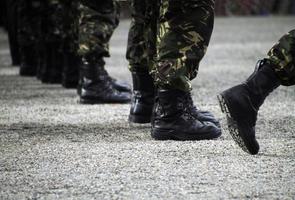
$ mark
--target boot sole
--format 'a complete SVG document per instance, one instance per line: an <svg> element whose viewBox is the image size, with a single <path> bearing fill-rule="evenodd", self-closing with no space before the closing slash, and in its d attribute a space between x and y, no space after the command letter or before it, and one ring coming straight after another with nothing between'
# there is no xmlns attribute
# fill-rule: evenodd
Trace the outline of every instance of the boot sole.
<svg viewBox="0 0 295 200"><path fill-rule="evenodd" d="M232 117L228 104L226 100L222 95L223 94L219 94L217 97L221 110L226 116L228 128L229 132L233 139L241 148L241 149L247 153L252 154L248 149L242 136L241 137L242 133L239 132L238 125L238 124L234 118Z"/></svg>
<svg viewBox="0 0 295 200"><path fill-rule="evenodd" d="M80 99L79 102L81 104L87 104L91 105L98 104L126 104L131 102L129 101L114 101L98 100L94 100L84 99Z"/></svg>
<svg viewBox="0 0 295 200"><path fill-rule="evenodd" d="M177 140L181 141L194 140L209 140L218 138L221 135L221 131L215 135L212 135L212 133L205 134L199 135L193 135L182 132L181 134L179 131L172 130L158 129L152 129L151 134L152 137L157 140Z"/></svg>
<svg viewBox="0 0 295 200"><path fill-rule="evenodd" d="M143 116L133 115L129 115L128 121L134 123L142 124L151 123L151 117L149 116Z"/></svg>

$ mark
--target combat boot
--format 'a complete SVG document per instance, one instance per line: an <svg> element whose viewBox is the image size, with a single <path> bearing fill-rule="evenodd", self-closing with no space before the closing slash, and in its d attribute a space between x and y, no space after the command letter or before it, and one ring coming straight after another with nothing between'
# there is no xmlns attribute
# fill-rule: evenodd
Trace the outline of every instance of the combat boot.
<svg viewBox="0 0 295 200"><path fill-rule="evenodd" d="M22 76L35 76L37 72L37 68L38 64L37 56L35 55L33 46L30 46L26 47L21 47L20 50L21 58L20 69L19 74Z"/></svg>
<svg viewBox="0 0 295 200"><path fill-rule="evenodd" d="M270 62L265 59L257 63L254 73L247 79L245 83L235 86L229 89L222 92L218 97L218 98L222 111L226 114L229 131L231 135L235 141L244 151L254 155L259 152L259 145L256 139L255 132L255 127L257 118L257 114L260 107L263 103L266 97L275 89L280 85L280 82L271 66Z"/></svg>
<svg viewBox="0 0 295 200"><path fill-rule="evenodd" d="M111 83L113 88L118 91L121 92L126 93L130 93L131 95L131 89L130 85L126 82L118 80L110 76L104 67L105 65L105 63L103 59L100 59L96 60L95 58L95 61L91 61L90 63L94 63L90 65L94 68L96 68L94 73L96 74L102 79L106 80ZM78 83L77 94L80 95L81 95L82 83L83 76L81 75L86 72L82 68L84 67L81 67L81 68L83 72L80 73L80 79ZM83 66L85 67L89 64L87 64Z"/></svg>
<svg viewBox="0 0 295 200"><path fill-rule="evenodd" d="M213 139L218 138L221 134L221 129L214 125L213 123L205 121L201 121L195 118L192 113L190 108L193 107L192 102L188 101L186 97L189 94L186 92L178 90L164 89L159 89L158 91L156 104L153 112L152 127L151 133L152 137L158 140L200 140Z"/></svg>
<svg viewBox="0 0 295 200"><path fill-rule="evenodd" d="M132 72L133 86L133 93L131 103L131 107L129 117L129 121L133 123L150 123L152 114L153 107L156 100L155 93L155 87L152 78L147 71L138 71ZM196 106L193 105L193 101L189 92L185 97L189 103L192 115L197 119L201 121L207 121L212 123L219 127L220 127L219 121L215 118L213 114L208 111L199 110Z"/></svg>
<svg viewBox="0 0 295 200"><path fill-rule="evenodd" d="M62 86L65 88L77 88L79 80L79 68L81 64L81 61L79 56L74 54L75 53L68 53L68 52L63 54L63 63L62 82Z"/></svg>
<svg viewBox="0 0 295 200"><path fill-rule="evenodd" d="M113 83L109 77L105 75L104 70L101 66L105 63L93 62L89 63L84 61L81 67L81 78L80 82L81 86L80 92L78 92L80 96L80 103L85 104L90 104L113 103L129 103L131 98L130 92L123 92L119 91L115 88Z"/></svg>
<svg viewBox="0 0 295 200"><path fill-rule="evenodd" d="M41 73L42 73L41 78L42 83L55 84L61 83L62 81L62 70L63 66L62 61L62 54L63 53L59 52L59 45L54 43L49 43L45 51L46 51L45 57L45 61L42 66Z"/></svg>
<svg viewBox="0 0 295 200"><path fill-rule="evenodd" d="M60 50L60 45L58 44L52 44L51 49L48 50L52 51L50 53L51 57L50 74L49 82L47 83L54 84L58 84L62 83L62 79L63 63L63 56Z"/></svg>
<svg viewBox="0 0 295 200"><path fill-rule="evenodd" d="M135 72L132 72L133 86L133 92L132 96L130 112L129 117L129 121L135 123L150 123L151 121L152 112L154 104L155 92L155 88L152 77L151 76L148 71L139 71Z"/></svg>

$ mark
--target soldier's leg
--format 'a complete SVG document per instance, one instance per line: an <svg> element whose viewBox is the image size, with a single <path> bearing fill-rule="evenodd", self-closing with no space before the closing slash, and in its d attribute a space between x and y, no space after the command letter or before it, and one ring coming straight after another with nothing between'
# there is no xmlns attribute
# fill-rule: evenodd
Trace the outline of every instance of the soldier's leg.
<svg viewBox="0 0 295 200"><path fill-rule="evenodd" d="M6 22L8 30L8 34L10 51L12 61L12 65L20 65L20 58L18 41L17 36L18 23L17 12L17 6L18 2L13 0L5 0L6 4L7 10L6 8L7 13Z"/></svg>
<svg viewBox="0 0 295 200"><path fill-rule="evenodd" d="M295 30L292 30L281 38L278 43L271 48L266 59L259 61L253 74L243 83L226 90L219 95L218 98L223 112L227 114L228 124L229 131L233 138L243 150L251 154L257 154L259 150L259 145L255 136L255 126L257 118L257 112L267 96L275 89L281 85L289 86L295 84Z"/></svg>
<svg viewBox="0 0 295 200"><path fill-rule="evenodd" d="M158 26L157 43L157 55L155 64L151 70L155 83L158 88L157 94L159 99L156 102L152 124L152 136L156 139L170 139L191 140L212 139L221 136L221 129L211 121L203 121L198 118L198 113L193 104L192 98L190 93L191 89L191 80L196 77L198 70L199 63L205 54L212 33L214 18L214 0L203 1L201 0L162 0L160 4L160 10ZM216 121L212 115L210 113L212 120Z"/></svg>
<svg viewBox="0 0 295 200"><path fill-rule="evenodd" d="M131 72L136 71L148 71L148 59L147 36L149 27L148 26L149 17L147 13L148 9L147 6L150 4L144 0L132 0L130 4L132 14L132 18L129 31L128 38L128 43L127 48L126 57L129 63L129 68Z"/></svg>
<svg viewBox="0 0 295 200"><path fill-rule="evenodd" d="M152 111L154 103L155 89L152 77L149 73L149 70L148 35L150 32L150 25L151 17L148 13L152 4L150 0L131 0L132 15L132 19L128 37L128 43L126 57L129 62L129 68L132 74L133 84L133 91L131 103L131 107L129 117L129 121L135 123L150 123L151 119Z"/></svg>
<svg viewBox="0 0 295 200"><path fill-rule="evenodd" d="M124 85L120 84L115 80L110 77L104 67L105 63L103 59L105 57L109 57L109 42L114 30L117 26L119 21L119 6L117 2L112 0L97 1L91 0L83 0L80 7L81 13L79 32L79 53L82 58L81 73L81 86L80 96L81 103L87 103L91 104L100 103L116 102L124 103L130 101L130 94L122 92L130 89Z"/></svg>
<svg viewBox="0 0 295 200"><path fill-rule="evenodd" d="M63 28L62 26L64 22L63 15L62 17L63 11L61 0L45 0L45 7L43 15L44 16L43 27L42 31L45 39L44 44L45 50L44 48L44 53L45 61L43 64L43 74L41 77L41 81L44 83L62 83L62 76L63 62L62 64L63 57L62 50L63 32Z"/></svg>
<svg viewBox="0 0 295 200"><path fill-rule="evenodd" d="M63 66L62 83L63 87L68 88L77 88L78 85L79 75L80 58L77 53L78 49L78 40L79 22L79 18L78 1L69 0L67 1L61 1L63 7L61 16L63 20L62 26L63 28L62 33L63 31L63 40L62 44L63 58Z"/></svg>
<svg viewBox="0 0 295 200"><path fill-rule="evenodd" d="M36 46L38 42L38 35L37 28L39 24L40 7L42 1L38 0L28 1L30 0L26 0L22 1L18 1L18 38L20 53L21 64L20 67L20 75L31 76L37 75L36 73L38 62L36 54Z"/></svg>

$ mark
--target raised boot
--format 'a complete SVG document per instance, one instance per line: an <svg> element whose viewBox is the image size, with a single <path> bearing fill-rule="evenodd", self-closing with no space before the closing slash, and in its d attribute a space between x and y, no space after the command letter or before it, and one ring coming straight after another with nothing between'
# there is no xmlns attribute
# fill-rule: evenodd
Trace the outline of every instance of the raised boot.
<svg viewBox="0 0 295 200"><path fill-rule="evenodd" d="M81 76L81 88L79 93L80 97L80 103L85 104L90 104L113 103L129 103L131 98L130 93L126 92L121 92L114 88L114 86L110 79L101 71L101 65L105 63L92 62L90 63L84 61L80 68Z"/></svg>
<svg viewBox="0 0 295 200"><path fill-rule="evenodd" d="M265 59L257 63L254 73L247 79L245 83L235 86L229 89L222 92L218 97L218 98L222 111L226 114L229 131L231 135L235 141L244 151L254 155L259 152L259 145L256 139L255 134L255 127L257 118L257 114L260 107L263 103L266 97L276 88L281 84L270 64L268 60Z"/></svg>
<svg viewBox="0 0 295 200"><path fill-rule="evenodd" d="M213 139L218 138L221 134L221 129L212 123L205 121L200 121L194 117L192 112L190 108L192 107L191 102L187 101L186 95L189 93L183 91L177 90L171 90L161 89L158 90L157 99L154 110L152 122L152 128L151 133L152 137L158 140L200 140Z"/></svg>
<svg viewBox="0 0 295 200"><path fill-rule="evenodd" d="M132 72L133 86L133 91L130 110L129 119L130 122L143 124L144 123L150 123L151 121L151 117L154 104L155 91L155 87L151 75L147 72L149 71L139 71L135 72Z"/></svg>

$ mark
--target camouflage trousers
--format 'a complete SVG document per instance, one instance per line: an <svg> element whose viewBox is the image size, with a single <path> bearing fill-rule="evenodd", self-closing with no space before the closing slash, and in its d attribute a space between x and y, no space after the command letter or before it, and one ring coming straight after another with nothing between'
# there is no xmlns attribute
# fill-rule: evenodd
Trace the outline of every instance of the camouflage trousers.
<svg viewBox="0 0 295 200"><path fill-rule="evenodd" d="M132 22L129 34L127 53L127 58L130 64L130 71L148 69L153 77L156 85L165 88L173 88L187 91L191 91L191 80L197 76L199 64L206 52L212 33L214 21L214 0L209 0L205 1L201 0L132 0L131 5L133 10L132 15Z"/></svg>
<svg viewBox="0 0 295 200"><path fill-rule="evenodd" d="M76 54L78 49L78 45L79 23L79 19L80 13L78 7L79 5L77 1L73 0L59 0L56 4L55 0L50 0L51 2L51 6L55 14L56 15L52 15L51 20L55 23L54 26L56 31L55 32L61 42L61 50L64 52L70 52L74 54Z"/></svg>
<svg viewBox="0 0 295 200"><path fill-rule="evenodd" d="M40 0L20 0L17 2L18 14L18 40L21 46L26 46L38 43L39 47L43 43L58 43L60 47L63 46L65 40L69 41L77 45L70 45L67 48L73 49L73 51L77 51L78 25L78 11L77 3L74 1L48 0L44 1ZM45 44L43 44L44 49Z"/></svg>
<svg viewBox="0 0 295 200"><path fill-rule="evenodd" d="M295 85L295 29L289 32L282 37L281 38L278 42L278 43L273 46L268 53L268 60L270 60L272 65L271 65L277 74L281 81L282 85L288 86L293 85Z"/></svg>
<svg viewBox="0 0 295 200"><path fill-rule="evenodd" d="M79 9L81 14L80 18L79 31L79 48L78 52L81 57L88 62L90 61L94 61L103 57L109 57L109 41L115 29L119 23L119 14L120 14L118 1L110 0L97 1L93 0L79 0L80 4Z"/></svg>
<svg viewBox="0 0 295 200"><path fill-rule="evenodd" d="M7 1L2 2L6 4L6 23L8 31L8 35L10 51L13 65L19 65L20 61L19 45L18 40L18 25L19 21L17 15L18 4L19 2L18 1L10 0L5 0Z"/></svg>
<svg viewBox="0 0 295 200"><path fill-rule="evenodd" d="M19 0L17 3L17 21L18 41L21 47L24 46L30 46L34 45L41 40L41 26L42 14L44 7L44 2L41 0Z"/></svg>
<svg viewBox="0 0 295 200"><path fill-rule="evenodd" d="M44 15L43 22L42 32L46 43L55 43L58 47L60 52L68 51L71 52L77 52L78 48L78 29L79 17L78 2L73 0L46 0L46 8L43 14Z"/></svg>

